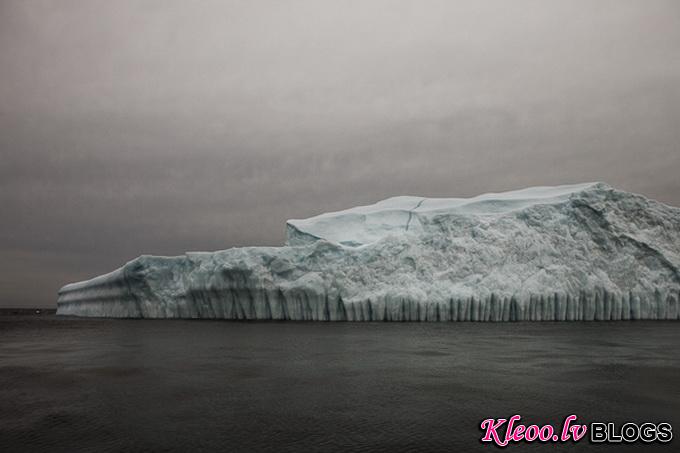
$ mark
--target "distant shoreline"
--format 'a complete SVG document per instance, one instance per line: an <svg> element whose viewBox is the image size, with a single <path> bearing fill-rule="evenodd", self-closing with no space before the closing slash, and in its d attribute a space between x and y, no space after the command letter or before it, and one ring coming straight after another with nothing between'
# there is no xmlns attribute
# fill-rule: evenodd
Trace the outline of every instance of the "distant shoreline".
<svg viewBox="0 0 680 453"><path fill-rule="evenodd" d="M0 308L0 316L25 315L34 315L38 316L43 315L52 315L56 314L56 308L43 308L39 307L33 308L27 308Z"/></svg>

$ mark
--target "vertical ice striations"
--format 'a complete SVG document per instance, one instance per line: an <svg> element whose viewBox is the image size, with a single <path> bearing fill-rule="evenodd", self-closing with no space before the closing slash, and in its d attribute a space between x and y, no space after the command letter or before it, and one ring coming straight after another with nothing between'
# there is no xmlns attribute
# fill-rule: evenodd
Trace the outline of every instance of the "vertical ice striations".
<svg viewBox="0 0 680 453"><path fill-rule="evenodd" d="M67 285L59 291L58 314L83 316L355 321L556 321L654 319L680 319L680 210L631 193L619 191L601 183L533 188L466 199L430 199L418 197L395 197L378 203L287 223L287 246L235 248L211 253L191 253L178 257L141 256L111 273L83 282Z"/></svg>

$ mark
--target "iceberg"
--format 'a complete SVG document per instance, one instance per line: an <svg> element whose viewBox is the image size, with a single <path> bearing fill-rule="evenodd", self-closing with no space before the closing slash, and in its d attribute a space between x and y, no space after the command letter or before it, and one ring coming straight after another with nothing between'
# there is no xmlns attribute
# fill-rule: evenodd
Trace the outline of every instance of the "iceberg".
<svg viewBox="0 0 680 453"><path fill-rule="evenodd" d="M140 256L114 271L86 281L66 285L58 292L58 315L136 318L210 318L240 320L368 321L589 321L593 320L680 319L680 209L600 183L587 183L486 194L471 198L427 198L408 196L393 197L374 204L287 222L287 243L280 247L245 247L213 252L190 252L178 257Z"/></svg>

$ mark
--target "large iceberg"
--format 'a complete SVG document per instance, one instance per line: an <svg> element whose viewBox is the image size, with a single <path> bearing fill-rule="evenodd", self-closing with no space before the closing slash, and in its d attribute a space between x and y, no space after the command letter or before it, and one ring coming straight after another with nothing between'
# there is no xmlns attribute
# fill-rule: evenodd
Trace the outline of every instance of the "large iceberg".
<svg viewBox="0 0 680 453"><path fill-rule="evenodd" d="M640 196L615 189L603 183L584 184L534 188L467 198L436 199L406 196L392 198L370 205L288 222L286 246L234 248L215 252L193 252L177 257L140 256L111 273L62 287L58 297L58 315L148 318L201 318L339 321L514 321L679 319L680 273L680 210Z"/></svg>

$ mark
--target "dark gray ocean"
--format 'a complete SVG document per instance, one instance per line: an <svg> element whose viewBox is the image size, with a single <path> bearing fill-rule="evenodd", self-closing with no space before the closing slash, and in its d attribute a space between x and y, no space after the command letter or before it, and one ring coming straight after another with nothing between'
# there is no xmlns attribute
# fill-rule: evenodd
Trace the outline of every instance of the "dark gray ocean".
<svg viewBox="0 0 680 453"><path fill-rule="evenodd" d="M520 414L524 422L559 425L567 414L577 414L579 422L604 421L669 422L680 433L680 322L548 323L247 323L210 321L79 319L50 316L4 316L0 318L0 452L199 451L333 452L338 451L421 452L500 451L494 446L480 444L480 420ZM622 446L592 445L585 438L576 444L514 444L509 451L620 451ZM680 451L680 438L668 444L631 444L631 451Z"/></svg>

